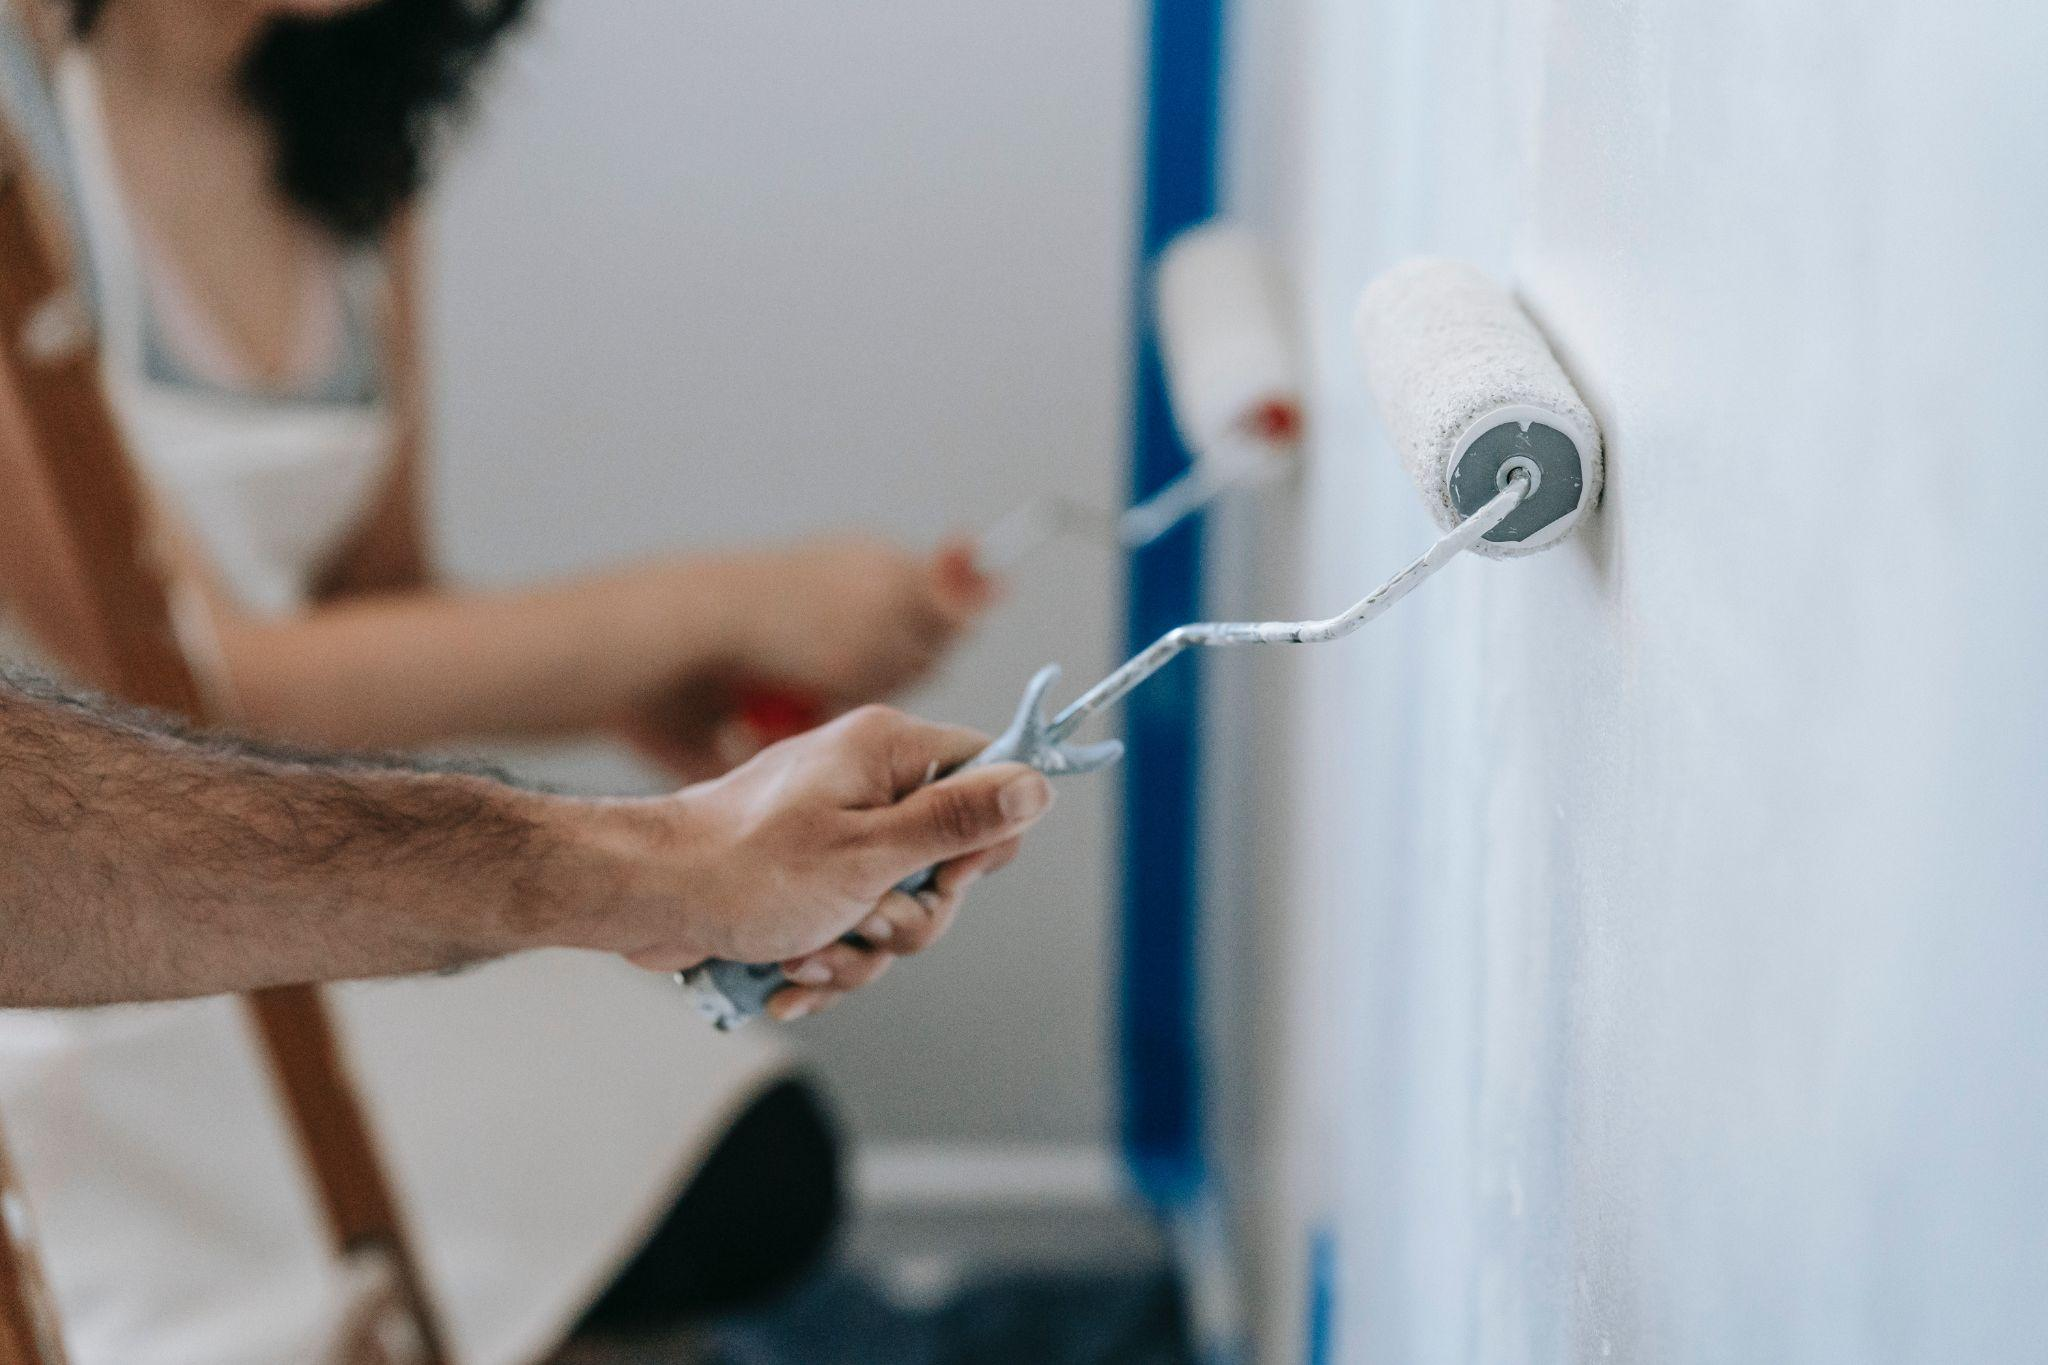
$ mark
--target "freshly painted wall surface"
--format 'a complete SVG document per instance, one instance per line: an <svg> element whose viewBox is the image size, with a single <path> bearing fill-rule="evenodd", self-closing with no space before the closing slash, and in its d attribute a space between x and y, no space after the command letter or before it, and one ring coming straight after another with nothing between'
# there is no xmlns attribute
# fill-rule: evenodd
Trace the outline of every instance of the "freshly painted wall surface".
<svg viewBox="0 0 2048 1365"><path fill-rule="evenodd" d="M1269 603L1327 610L1387 575L1430 534L1354 377L1346 319L1363 282L1414 251L1465 255L1519 287L1605 426L1610 478L1604 510L1574 542L1529 562L1460 564L1365 637L1277 669L1290 778L1262 821L1266 900L1293 915L1308 998L1275 1056L1290 1115L1276 1130L1272 1360L1300 1360L1298 1250L1318 1221L1336 1230L1337 1358L1347 1362L2027 1360L2048 1344L2048 540L2041 514L2041 406L2048 375L2048 9L2029 3L1325 0L1309 4L1291 68L1307 107L1270 150L1301 167L1254 209L1300 227L1293 248L1317 351L1318 432L1299 510L1303 571L1266 578Z"/></svg>
<svg viewBox="0 0 2048 1365"><path fill-rule="evenodd" d="M1137 18L1131 5L1072 0L1021 7L915 0L878 6L702 0L676 5L564 0L542 6L448 173L435 223L443 524L455 564L471 577L505 581L646 554L854 527L929 545L946 531L977 528L1047 486L1111 507L1123 486ZM864 997L795 1031L866 1138L1096 1142L1108 1125L1107 1002L1113 786L1072 785L1042 840L1009 872L986 885L947 942ZM913 702L935 716L1000 728L1032 670L1059 659L1077 685L1109 666L1121 567L1108 552L1068 546L1039 557L944 681ZM549 774L599 784L648 780L601 756L554 757Z"/></svg>

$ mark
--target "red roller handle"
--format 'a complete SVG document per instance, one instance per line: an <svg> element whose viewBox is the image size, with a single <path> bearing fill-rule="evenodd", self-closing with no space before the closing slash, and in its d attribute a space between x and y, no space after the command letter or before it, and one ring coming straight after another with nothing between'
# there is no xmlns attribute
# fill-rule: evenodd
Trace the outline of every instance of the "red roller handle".
<svg viewBox="0 0 2048 1365"><path fill-rule="evenodd" d="M1259 439L1275 445L1292 445L1300 440L1303 430L1303 418L1299 405L1290 400L1272 399L1260 405L1251 416L1252 431Z"/></svg>
<svg viewBox="0 0 2048 1365"><path fill-rule="evenodd" d="M736 713L739 722L762 748L795 737L819 726L828 718L828 709L821 699L804 691L762 683L748 683L738 689Z"/></svg>

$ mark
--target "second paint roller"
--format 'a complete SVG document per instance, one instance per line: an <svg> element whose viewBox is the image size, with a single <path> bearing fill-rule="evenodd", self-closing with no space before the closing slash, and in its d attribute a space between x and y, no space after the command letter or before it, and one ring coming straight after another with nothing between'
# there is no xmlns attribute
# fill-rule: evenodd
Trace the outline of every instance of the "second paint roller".
<svg viewBox="0 0 2048 1365"><path fill-rule="evenodd" d="M1050 494L1031 499L1000 519L980 538L980 564L990 572L1007 572L1062 535L1098 540L1128 551L1150 544L1224 493L1274 477L1291 466L1303 431L1301 375L1293 353L1277 271L1254 234L1232 223L1214 222L1184 231L1165 248L1154 274L1153 315L1176 428L1194 459L1188 472L1115 517L1063 496Z"/></svg>
<svg viewBox="0 0 2048 1365"><path fill-rule="evenodd" d="M1147 546L1228 491L1271 478L1291 466L1303 428L1299 371L1288 338L1277 272L1254 233L1220 220L1183 231L1162 253L1154 275L1153 314L1176 427L1195 460L1186 474L1115 516L1058 493L1037 496L1009 510L975 540L974 569L984 575L1005 575L1063 536L1095 541L1128 551ZM742 727L757 748L822 724L831 712L823 698L753 680L741 688L737 707Z"/></svg>
<svg viewBox="0 0 2048 1365"><path fill-rule="evenodd" d="M1365 374L1391 438L1445 535L1387 583L1335 616L1315 620L1190 624L1167 633L1048 719L1041 700L1058 674L1050 668L1037 675L1011 728L968 765L1020 761L1052 776L1091 771L1115 760L1114 743L1075 747L1066 741L1090 716L1111 706L1187 648L1270 643L1313 644L1344 638L1382 613L1434 572L1468 549L1495 558L1527 554L1560 542L1597 502L1603 477L1599 426L1537 327L1512 296L1471 266L1448 260L1417 260L1401 265L1372 283L1358 306L1356 333ZM767 998L786 983L778 966L710 962L678 975L704 1014L726 1030L764 1013ZM904 884L912 892L929 883L929 871Z"/></svg>

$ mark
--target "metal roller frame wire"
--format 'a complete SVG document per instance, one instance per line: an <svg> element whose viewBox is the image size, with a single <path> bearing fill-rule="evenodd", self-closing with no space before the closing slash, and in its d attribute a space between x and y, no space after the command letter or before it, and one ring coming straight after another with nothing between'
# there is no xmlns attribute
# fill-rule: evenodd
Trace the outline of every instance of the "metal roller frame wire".
<svg viewBox="0 0 2048 1365"><path fill-rule="evenodd" d="M1343 639L1369 623L1505 520L1534 489L1529 475L1518 469L1510 474L1500 492L1387 582L1341 614L1323 620L1197 623L1176 627L1118 668L1057 714L1047 728L1048 743L1060 743L1093 714L1115 704L1187 648L1261 644L1317 644Z"/></svg>

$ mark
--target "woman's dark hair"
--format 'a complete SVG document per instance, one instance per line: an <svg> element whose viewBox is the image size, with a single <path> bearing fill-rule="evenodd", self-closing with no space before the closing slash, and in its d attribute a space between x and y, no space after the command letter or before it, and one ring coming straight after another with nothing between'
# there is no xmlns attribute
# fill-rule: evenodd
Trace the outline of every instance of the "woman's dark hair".
<svg viewBox="0 0 2048 1365"><path fill-rule="evenodd" d="M376 0L365 7L327 18L279 17L258 40L241 73L246 96L274 133L277 181L289 200L346 239L370 238L383 230L423 185L439 139L463 114L475 76L504 33L522 16L530 0ZM79 34L89 30L110 0L69 0Z"/></svg>

